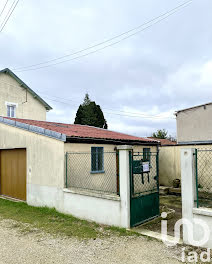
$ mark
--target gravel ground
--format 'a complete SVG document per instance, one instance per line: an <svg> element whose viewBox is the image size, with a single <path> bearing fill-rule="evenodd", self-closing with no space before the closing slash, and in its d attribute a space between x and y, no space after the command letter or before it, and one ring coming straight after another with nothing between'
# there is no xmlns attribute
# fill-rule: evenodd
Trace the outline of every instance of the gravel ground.
<svg viewBox="0 0 212 264"><path fill-rule="evenodd" d="M55 263L73 263L82 264L90 263L94 264L99 263L107 264L118 263L125 264L148 263L161 263L165 264L176 263L181 263L176 259L176 255L179 255L179 249L169 249L162 243L154 240L150 240L144 237L112 237L107 239L85 240L80 240L73 238L69 238L59 237L55 238L47 234L42 233L39 231L23 233L17 226L18 226L16 222L8 220L0 221L0 263L17 264L22 263L20 264Z"/></svg>

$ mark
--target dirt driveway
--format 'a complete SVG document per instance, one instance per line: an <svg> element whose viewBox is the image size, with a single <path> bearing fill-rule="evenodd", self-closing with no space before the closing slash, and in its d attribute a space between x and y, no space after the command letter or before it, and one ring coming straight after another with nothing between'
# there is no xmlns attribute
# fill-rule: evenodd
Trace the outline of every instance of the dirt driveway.
<svg viewBox="0 0 212 264"><path fill-rule="evenodd" d="M160 242L154 240L150 240L144 237L112 237L104 239L81 240L74 238L69 238L59 237L55 238L47 234L39 232L39 231L24 233L18 228L16 222L9 220L2 220L0 223L0 263L9 264L20 264L31 263L35 264L40 263L78 263L93 263L91 264L100 263L128 263L126 264L147 263L180 263L176 258L176 254L180 255L178 249L168 249Z"/></svg>

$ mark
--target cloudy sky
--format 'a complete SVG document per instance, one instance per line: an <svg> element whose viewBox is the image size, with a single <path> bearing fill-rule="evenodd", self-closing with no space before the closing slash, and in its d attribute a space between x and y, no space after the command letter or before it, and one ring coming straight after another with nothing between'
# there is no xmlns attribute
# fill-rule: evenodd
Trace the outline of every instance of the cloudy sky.
<svg viewBox="0 0 212 264"><path fill-rule="evenodd" d="M50 64L42 64L38 66L24 69L19 68L43 62L78 51L113 37L138 26L168 11L184 2L177 0L82 0L78 1L70 0L20 0L10 19L0 34L0 68L11 68L26 83L49 103L54 109L48 113L47 120L73 123L78 106L83 100L85 92L102 107L110 129L141 136L148 136L157 129L166 128L172 136L176 134L176 126L173 113L177 110L187 107L212 101L212 0L195 0L186 7L159 23L117 44L95 53L63 63L39 69L34 69ZM0 11L6 1L0 0ZM70 56L56 62L70 59L77 56ZM12 4L14 0L9 0L7 8ZM1 16L0 23L5 18ZM97 48L86 51L91 52Z"/></svg>

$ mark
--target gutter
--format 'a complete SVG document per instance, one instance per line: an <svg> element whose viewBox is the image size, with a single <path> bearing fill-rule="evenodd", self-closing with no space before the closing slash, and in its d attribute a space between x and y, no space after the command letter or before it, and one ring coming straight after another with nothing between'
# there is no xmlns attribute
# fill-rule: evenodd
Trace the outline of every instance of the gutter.
<svg viewBox="0 0 212 264"><path fill-rule="evenodd" d="M67 136L66 139L66 143L99 143L106 144L104 143L111 144L120 145L124 144L131 145L143 145L154 146L158 146L159 144L158 142L146 141L137 141L113 139L95 138L87 137L89 138L81 137L75 137Z"/></svg>

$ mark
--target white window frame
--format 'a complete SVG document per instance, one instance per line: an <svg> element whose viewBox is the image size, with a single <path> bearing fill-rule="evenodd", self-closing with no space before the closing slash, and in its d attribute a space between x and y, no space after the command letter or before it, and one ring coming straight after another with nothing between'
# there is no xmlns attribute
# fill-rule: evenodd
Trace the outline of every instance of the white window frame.
<svg viewBox="0 0 212 264"><path fill-rule="evenodd" d="M16 118L16 109L18 106L18 104L16 103L9 102L5 102L7 114L7 117ZM14 116L11 116L11 108L10 110L9 117L8 114L8 107L14 107Z"/></svg>

